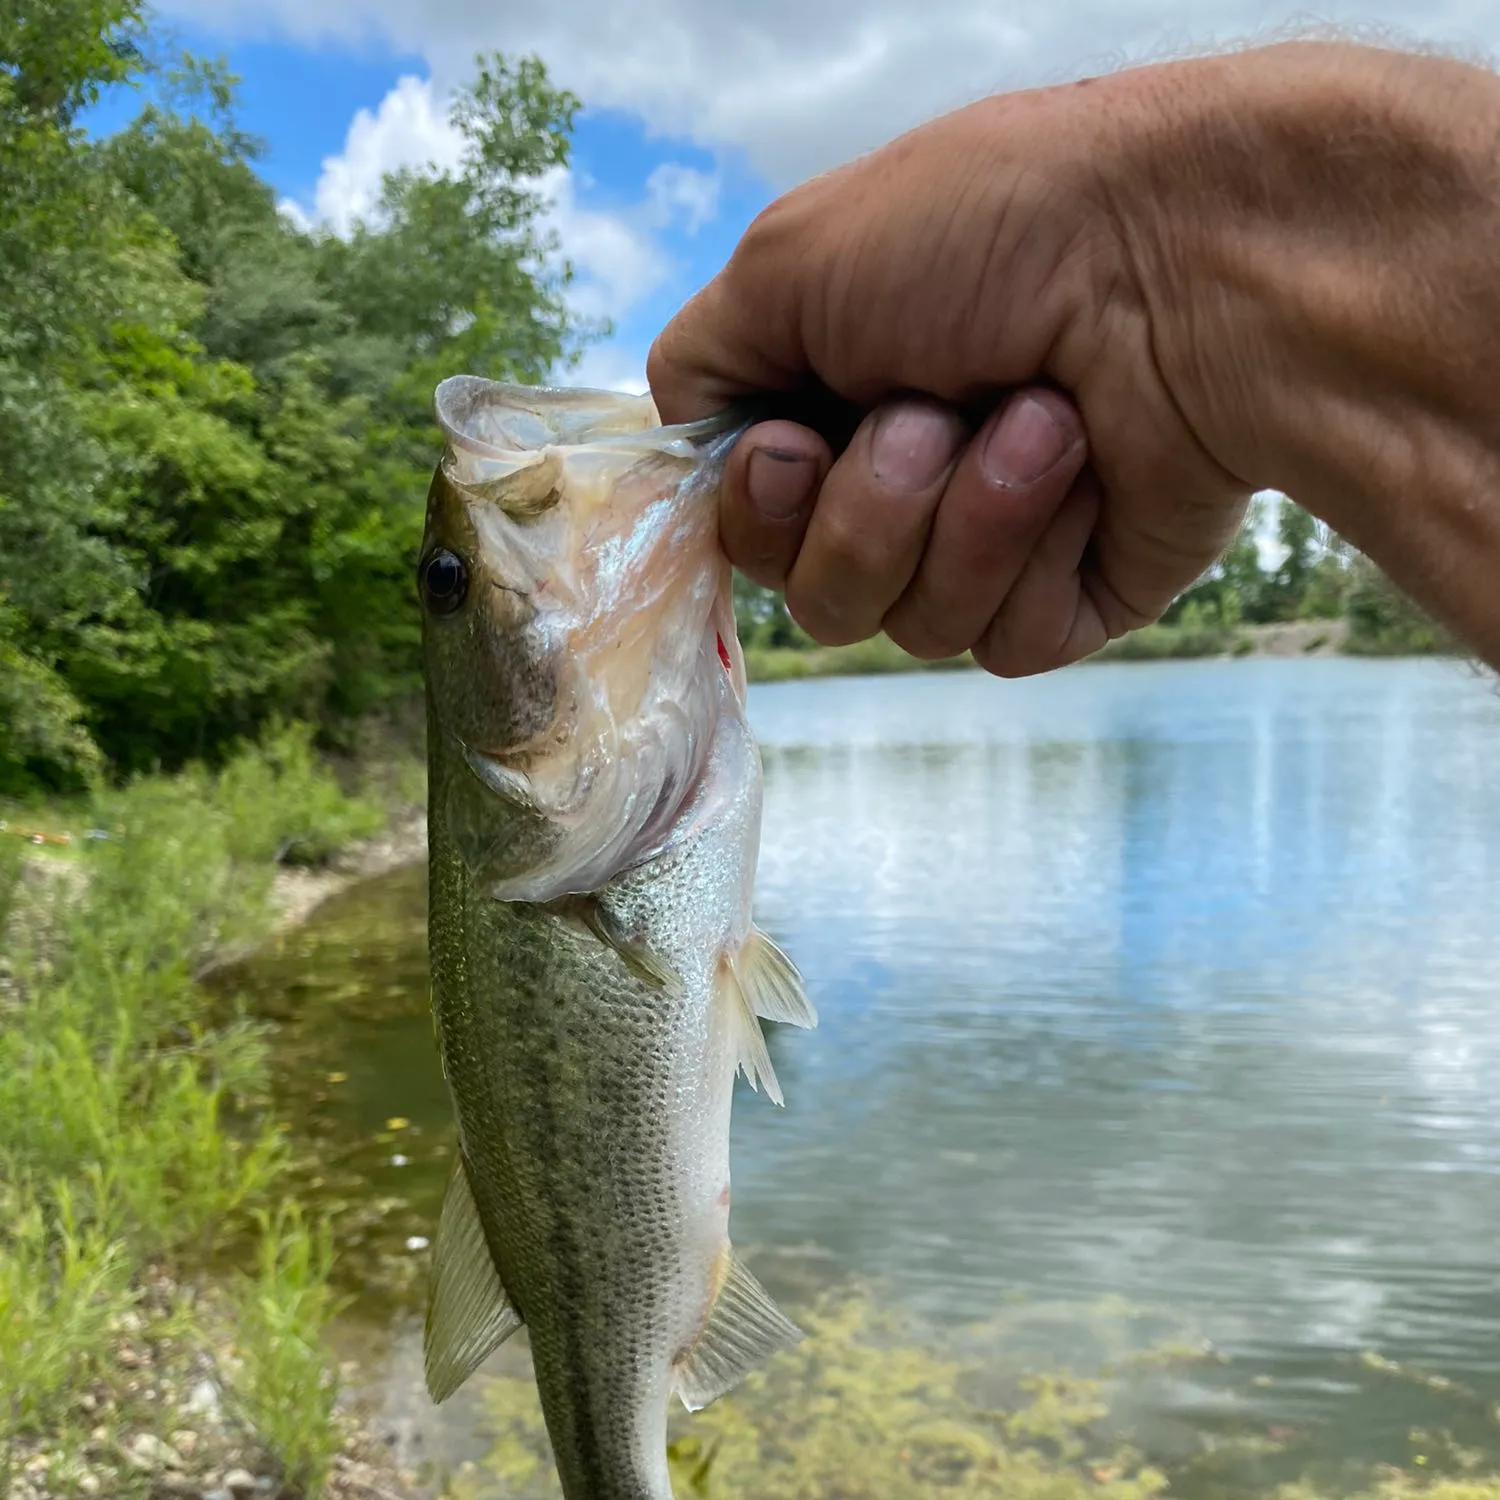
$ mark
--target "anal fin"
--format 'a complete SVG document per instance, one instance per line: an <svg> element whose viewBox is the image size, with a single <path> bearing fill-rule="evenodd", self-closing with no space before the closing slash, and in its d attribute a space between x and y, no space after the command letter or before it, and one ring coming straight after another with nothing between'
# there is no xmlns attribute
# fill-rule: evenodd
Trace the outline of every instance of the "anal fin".
<svg viewBox="0 0 1500 1500"><path fill-rule="evenodd" d="M750 935L733 961L737 980L754 1013L761 1018L808 1029L817 1026L816 1012L806 993L800 975L790 959L764 931L752 927Z"/></svg>
<svg viewBox="0 0 1500 1500"><path fill-rule="evenodd" d="M698 1411L731 1390L750 1370L772 1355L801 1341L803 1332L780 1311L759 1283L726 1245L724 1275L708 1319L696 1341L677 1364L675 1387L686 1409Z"/></svg>
<svg viewBox="0 0 1500 1500"><path fill-rule="evenodd" d="M503 1289L479 1216L461 1155L456 1161L443 1202L433 1254L432 1275L424 1338L425 1377L429 1394L434 1403L442 1403L467 1380L487 1357L523 1324Z"/></svg>

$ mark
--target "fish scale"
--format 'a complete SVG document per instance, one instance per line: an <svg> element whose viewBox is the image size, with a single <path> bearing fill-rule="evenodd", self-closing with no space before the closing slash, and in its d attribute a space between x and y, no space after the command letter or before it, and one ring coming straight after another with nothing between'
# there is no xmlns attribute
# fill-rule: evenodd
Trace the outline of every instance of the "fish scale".
<svg viewBox="0 0 1500 1500"><path fill-rule="evenodd" d="M461 1148L436 1239L427 1335L428 1388L441 1401L524 1321L554 1457L567 1500L671 1500L665 1443L669 1397L696 1409L731 1388L754 1363L800 1336L729 1250L729 1125L737 1070L780 1102L759 1018L811 1025L816 1019L790 963L750 921L761 812L761 766L747 723L729 571L717 549L714 487L725 444L722 428L657 429L649 402L594 393L537 392L464 378L439 388L438 413L451 443L432 485L424 550L424 642L429 724L430 939L435 1021Z"/></svg>

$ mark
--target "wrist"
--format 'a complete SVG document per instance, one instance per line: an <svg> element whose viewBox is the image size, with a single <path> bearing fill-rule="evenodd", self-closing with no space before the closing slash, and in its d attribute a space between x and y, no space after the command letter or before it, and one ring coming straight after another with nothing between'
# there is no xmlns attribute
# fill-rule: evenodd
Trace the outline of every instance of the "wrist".
<svg viewBox="0 0 1500 1500"><path fill-rule="evenodd" d="M1494 656L1500 642L1494 607L1460 576L1484 560L1491 590L1500 547L1500 229L1500 82L1488 73L1446 60L1353 46L1305 43L1159 69L1140 86L1155 91L1127 171L1128 233L1151 314L1163 376L1203 446L1248 488L1286 491L1363 549L1419 599Z"/></svg>

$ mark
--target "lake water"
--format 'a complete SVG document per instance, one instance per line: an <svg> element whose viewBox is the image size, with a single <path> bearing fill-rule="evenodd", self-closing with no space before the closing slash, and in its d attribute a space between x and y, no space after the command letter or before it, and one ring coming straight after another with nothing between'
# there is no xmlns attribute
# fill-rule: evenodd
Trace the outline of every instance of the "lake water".
<svg viewBox="0 0 1500 1500"><path fill-rule="evenodd" d="M743 1091L734 1118L735 1236L774 1289L874 1277L936 1337L1003 1316L996 1365L1098 1364L1153 1338L1208 1342L1222 1362L1141 1380L1120 1393L1135 1438L1169 1462L1251 1429L1291 1440L1300 1467L1357 1458L1409 1465L1450 1439L1500 1454L1500 698L1491 682L1459 664L1330 660L1092 666L1015 684L964 673L791 683L751 690L768 786L757 917L798 962L822 1017L818 1031L772 1036L786 1110ZM347 893L238 977L282 1028L286 1096L317 1153L324 1197L348 1202L344 1246L368 1313L400 1330L391 1359L412 1360L409 1309L416 1305L452 1137L426 1006L423 872L413 869Z"/></svg>

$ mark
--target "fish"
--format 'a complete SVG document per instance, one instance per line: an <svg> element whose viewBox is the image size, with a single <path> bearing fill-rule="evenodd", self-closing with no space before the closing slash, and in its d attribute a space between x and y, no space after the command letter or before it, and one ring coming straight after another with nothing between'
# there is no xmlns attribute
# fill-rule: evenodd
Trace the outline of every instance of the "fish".
<svg viewBox="0 0 1500 1500"><path fill-rule="evenodd" d="M732 571L718 543L717 497L725 459L743 427L732 414L664 427L649 396L507 384L464 374L438 386L434 410L446 444L430 485L418 570L429 758L429 945L434 1022L460 1139L434 1242L425 1342L426 1384L434 1402L446 1400L523 1324L553 1455L566 1500L670 1500L667 1425L672 1398L698 1411L802 1335L731 1249L729 1143L735 1077L781 1104L762 1022L813 1028L818 1017L794 963L751 918L763 799L761 759L747 719L745 662L735 626Z"/></svg>

